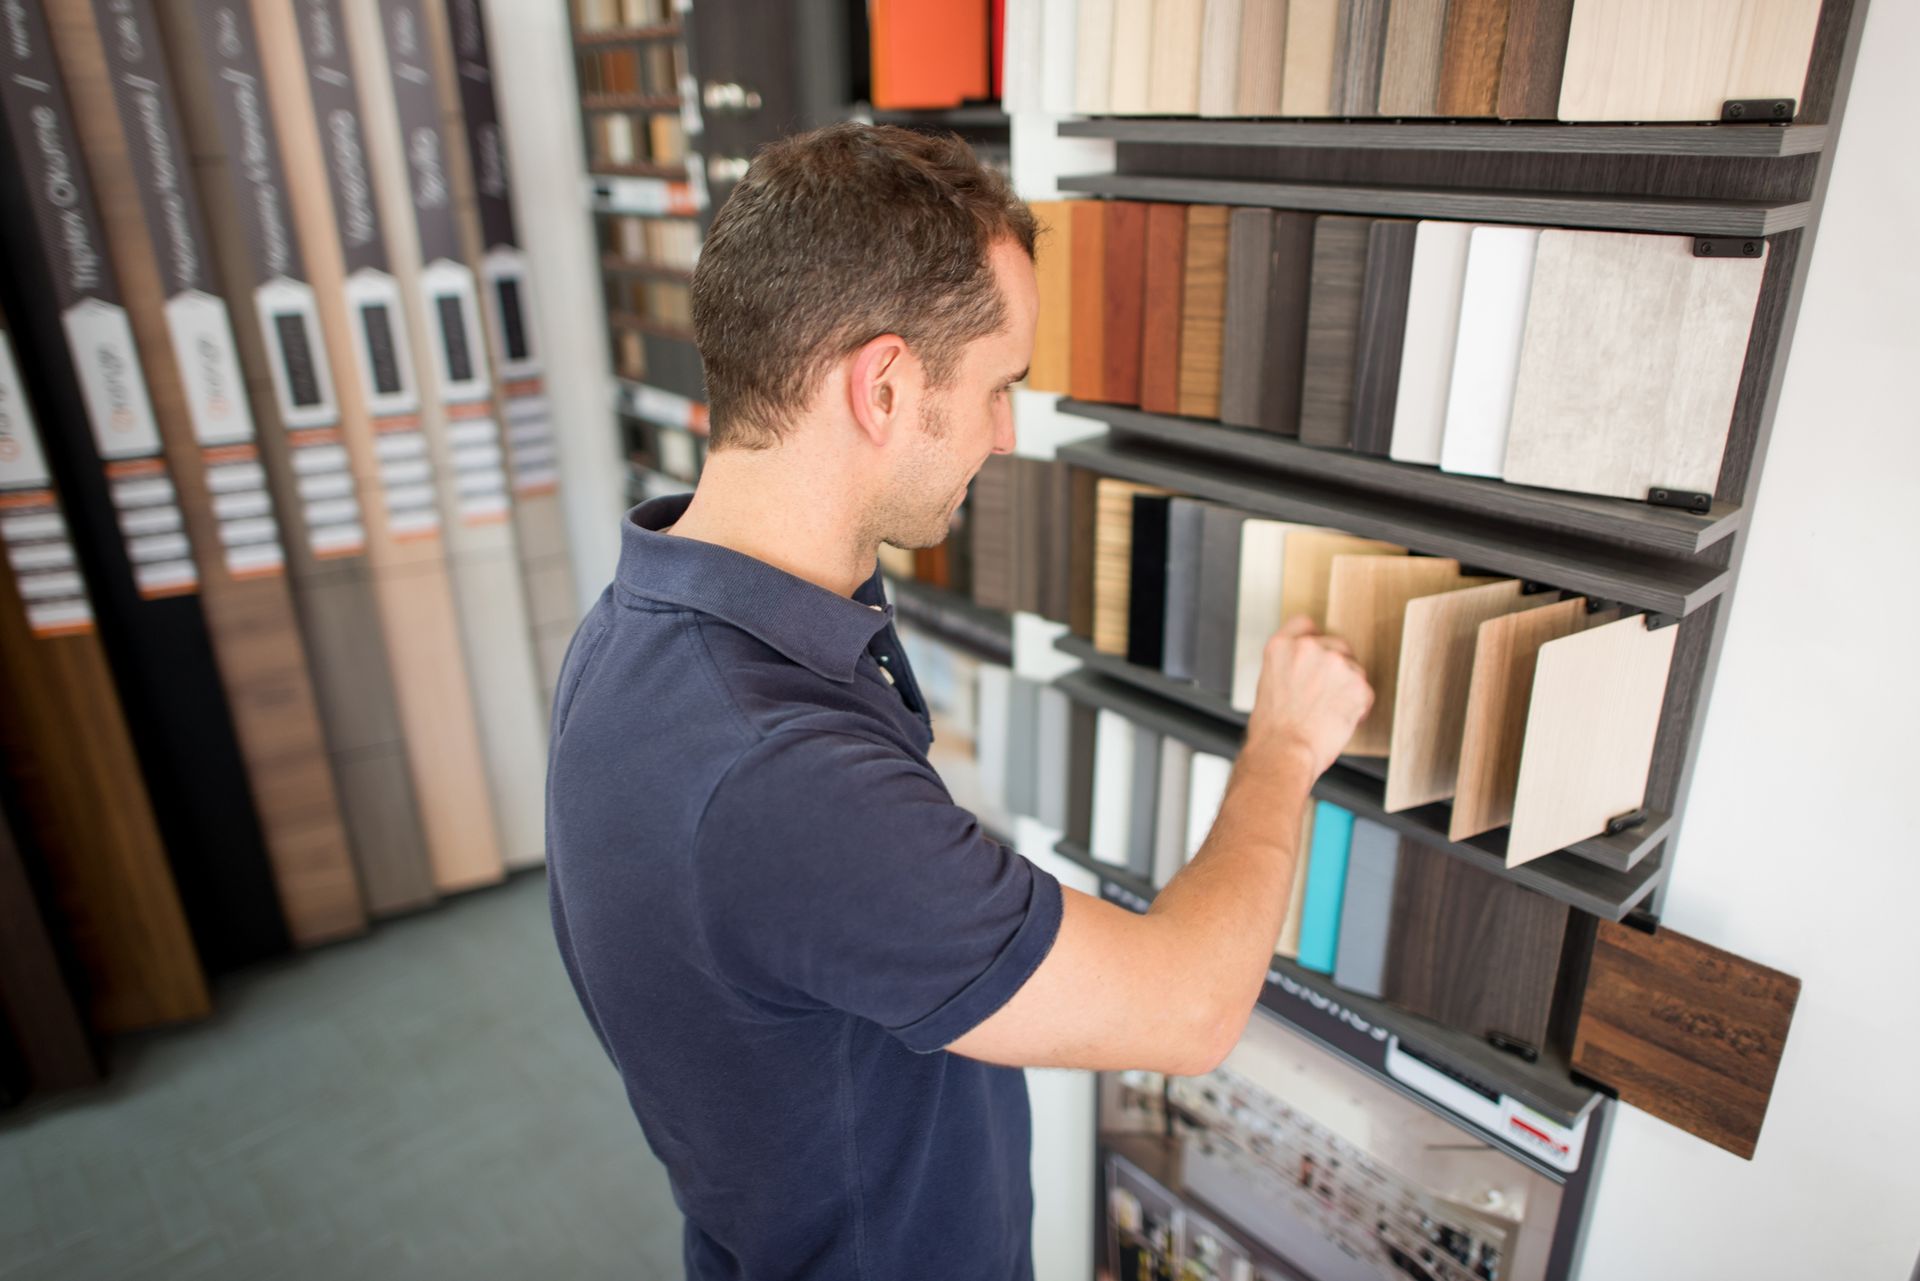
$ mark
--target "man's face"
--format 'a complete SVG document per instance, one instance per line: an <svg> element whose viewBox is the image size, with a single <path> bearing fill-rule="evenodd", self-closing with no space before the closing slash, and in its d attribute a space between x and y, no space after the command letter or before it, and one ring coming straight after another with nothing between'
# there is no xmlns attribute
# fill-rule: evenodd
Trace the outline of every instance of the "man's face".
<svg viewBox="0 0 1920 1281"><path fill-rule="evenodd" d="M952 516L964 499L970 482L991 453L1010 453L1014 446L1011 387L1026 376L1037 324L1038 298L1033 263L1015 241L1004 239L994 244L988 257L1004 304L1005 322L999 330L968 343L947 386L924 391L915 427L903 444L897 468L877 511L880 540L905 549L933 547L946 539Z"/></svg>

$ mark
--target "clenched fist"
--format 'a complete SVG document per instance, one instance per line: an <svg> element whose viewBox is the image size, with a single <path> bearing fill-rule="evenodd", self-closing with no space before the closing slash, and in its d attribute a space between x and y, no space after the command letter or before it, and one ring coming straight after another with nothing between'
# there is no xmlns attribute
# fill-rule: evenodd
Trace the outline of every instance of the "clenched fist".
<svg viewBox="0 0 1920 1281"><path fill-rule="evenodd" d="M1267 641L1254 706L1249 719L1245 754L1256 761L1308 761L1316 778L1333 764L1372 705L1374 694L1348 643L1322 633L1310 619L1302 616L1289 620Z"/></svg>

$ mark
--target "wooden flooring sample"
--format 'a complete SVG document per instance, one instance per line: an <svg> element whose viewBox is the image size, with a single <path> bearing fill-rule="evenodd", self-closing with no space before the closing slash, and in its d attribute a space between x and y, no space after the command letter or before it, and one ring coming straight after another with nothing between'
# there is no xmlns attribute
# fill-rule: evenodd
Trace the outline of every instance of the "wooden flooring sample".
<svg viewBox="0 0 1920 1281"><path fill-rule="evenodd" d="M1074 66L1074 112L1084 115L1103 115L1111 109L1111 74L1114 48L1116 0L1078 0L1076 14L1077 25Z"/></svg>
<svg viewBox="0 0 1920 1281"><path fill-rule="evenodd" d="M1439 87L1447 8L1447 0L1394 0L1389 7L1384 41L1378 107L1379 115L1393 117L1424 117L1433 115Z"/></svg>
<svg viewBox="0 0 1920 1281"><path fill-rule="evenodd" d="M1508 866L1515 866L1603 832L1610 819L1643 806L1654 743L1657 735L1678 628L1672 625L1648 631L1645 615L1636 615L1546 643L1538 653L1507 851Z"/></svg>
<svg viewBox="0 0 1920 1281"><path fill-rule="evenodd" d="M1385 541L1366 539L1334 530L1305 527L1297 529L1286 541L1282 566L1281 621L1301 615L1309 616L1323 632L1329 627L1328 600L1334 559L1343 556L1406 556L1407 549Z"/></svg>
<svg viewBox="0 0 1920 1281"><path fill-rule="evenodd" d="M1104 313L1102 323L1104 354L1100 401L1136 406L1140 401L1142 338L1144 319L1148 206L1137 202L1115 201L1105 204L1103 283Z"/></svg>
<svg viewBox="0 0 1920 1281"><path fill-rule="evenodd" d="M1222 357L1220 420L1228 425L1252 427L1260 426L1262 392L1267 366L1269 279L1273 266L1274 211L1262 208L1244 208L1231 211L1229 223L1225 328Z"/></svg>
<svg viewBox="0 0 1920 1281"><path fill-rule="evenodd" d="M1445 117L1488 117L1496 114L1510 0L1448 0L1440 76L1434 114Z"/></svg>
<svg viewBox="0 0 1920 1281"><path fill-rule="evenodd" d="M1161 667L1165 634L1170 511L1171 498L1157 494L1137 494L1133 496L1133 527L1130 550L1131 560L1126 660L1136 665L1156 670Z"/></svg>
<svg viewBox="0 0 1920 1281"><path fill-rule="evenodd" d="M1142 332L1140 407L1152 413L1180 414L1181 344L1185 283L1188 206L1177 204L1149 205Z"/></svg>
<svg viewBox="0 0 1920 1281"><path fill-rule="evenodd" d="M1510 0L1496 112L1501 119L1554 120L1557 114L1574 0Z"/></svg>
<svg viewBox="0 0 1920 1281"><path fill-rule="evenodd" d="M1275 948L1275 954L1291 959L1298 955L1311 852L1314 837L1318 804L1311 801L1304 807L1300 834L1297 842L1286 911Z"/></svg>
<svg viewBox="0 0 1920 1281"><path fill-rule="evenodd" d="M1520 354L1523 342L1535 252L1541 232L1534 228L1478 226L1473 229L1462 294L1439 465L1445 471L1498 478L1502 475Z"/></svg>
<svg viewBox="0 0 1920 1281"><path fill-rule="evenodd" d="M1417 224L1389 455L1395 461L1437 465L1440 461L1471 235L1473 224L1427 220Z"/></svg>
<svg viewBox="0 0 1920 1281"><path fill-rule="evenodd" d="M1698 0L1680 5L1656 0L1574 0L1557 115L1565 121L1717 121L1726 99L1804 98L1806 74L1821 6L1820 0Z"/></svg>
<svg viewBox="0 0 1920 1281"><path fill-rule="evenodd" d="M1335 964L1355 815L1339 806L1320 800L1314 804L1314 817L1302 903L1296 958L1301 967L1330 976Z"/></svg>
<svg viewBox="0 0 1920 1281"><path fill-rule="evenodd" d="M1239 66L1236 93L1236 116L1276 116L1281 114L1288 0L1243 0Z"/></svg>
<svg viewBox="0 0 1920 1281"><path fill-rule="evenodd" d="M1071 205L1071 296L1069 394L1076 399L1096 401L1104 400L1106 347L1105 275L1106 271L1105 201L1080 201Z"/></svg>
<svg viewBox="0 0 1920 1281"><path fill-rule="evenodd" d="M1072 210L1077 201L1034 202L1030 207L1042 229L1036 245L1035 267L1039 306L1034 345L1026 385L1032 390L1067 395L1071 372L1072 330Z"/></svg>
<svg viewBox="0 0 1920 1281"><path fill-rule="evenodd" d="M1136 495L1165 493L1159 488L1102 476L1098 481L1094 537L1092 640L1097 651L1123 657L1127 652L1132 570L1133 501Z"/></svg>
<svg viewBox="0 0 1920 1281"><path fill-rule="evenodd" d="M1152 42L1149 64L1148 111L1157 115L1193 115L1198 111L1200 64L1206 0L1154 0Z"/></svg>
<svg viewBox="0 0 1920 1281"><path fill-rule="evenodd" d="M969 490L968 534L971 558L971 595L976 604L988 609L1011 613L1013 607L1014 458L1004 455L989 455L975 476Z"/></svg>
<svg viewBox="0 0 1920 1281"><path fill-rule="evenodd" d="M1418 224L1408 220L1375 219L1370 228L1355 366L1353 398L1353 447L1356 452L1383 457L1389 453L1405 341L1412 268Z"/></svg>
<svg viewBox="0 0 1920 1281"><path fill-rule="evenodd" d="M1341 33L1344 0L1288 0L1284 63L1282 73L1280 115L1324 118L1334 113L1335 62Z"/></svg>
<svg viewBox="0 0 1920 1281"><path fill-rule="evenodd" d="M233 328L211 268L209 236L185 163L185 143L152 10L135 0L119 13L109 40L96 27L92 0L52 0L46 6L62 67L71 81L91 89L73 96L75 118L100 202L110 256L125 295L145 378L200 574L202 604L289 936L298 946L312 946L361 933L367 918L339 804L305 649L285 576L286 562L247 396L235 392L242 379Z"/></svg>
<svg viewBox="0 0 1920 1281"><path fill-rule="evenodd" d="M1227 357L1223 369L1223 422L1297 437L1305 369L1314 239L1315 215L1289 211L1235 210L1235 220L1248 213L1265 216L1267 257L1260 271L1243 278L1237 257L1251 257L1255 247L1248 242L1245 254L1236 256L1230 246ZM1238 387L1231 417L1225 399L1229 380Z"/></svg>
<svg viewBox="0 0 1920 1281"><path fill-rule="evenodd" d="M1325 215L1316 218L1308 312L1299 432L1302 444L1343 449L1351 447L1354 379L1371 218Z"/></svg>
<svg viewBox="0 0 1920 1281"><path fill-rule="evenodd" d="M1569 906L1409 839L1400 847L1383 997L1391 1003L1475 1037L1499 1036L1536 1049L1545 1047L1569 918Z"/></svg>
<svg viewBox="0 0 1920 1281"><path fill-rule="evenodd" d="M1457 841L1503 826L1511 819L1537 657L1541 645L1614 618L1614 614L1589 614L1585 598L1574 598L1481 622L1476 633L1448 838Z"/></svg>
<svg viewBox="0 0 1920 1281"><path fill-rule="evenodd" d="M101 1078L102 1064L86 1025L81 990L70 981L64 956L69 943L54 904L41 896L23 853L23 830L10 803L0 810L0 1040L19 1055L20 1085L28 1095L96 1084ZM35 868L41 864L35 851Z"/></svg>
<svg viewBox="0 0 1920 1281"><path fill-rule="evenodd" d="M1653 487L1710 494L1716 491L1766 264L1765 251L1753 258L1695 258L1692 237L1550 230L1540 233L1502 475L1512 483L1645 500Z"/></svg>
<svg viewBox="0 0 1920 1281"><path fill-rule="evenodd" d="M1244 523L1251 517L1229 508L1208 505L1203 514L1199 570L1198 617L1192 678L1199 687L1228 698L1233 686L1235 644L1238 622L1239 570Z"/></svg>
<svg viewBox="0 0 1920 1281"><path fill-rule="evenodd" d="M1406 608L1395 697L1384 806L1389 813L1450 798L1455 788L1479 626L1491 618L1547 605L1555 599L1550 593L1523 595L1519 580L1505 580L1410 601Z"/></svg>
<svg viewBox="0 0 1920 1281"><path fill-rule="evenodd" d="M1187 417L1218 418L1220 408L1221 362L1225 309L1229 209L1224 206L1195 205L1187 210L1178 369L1178 413Z"/></svg>
<svg viewBox="0 0 1920 1281"><path fill-rule="evenodd" d="M1336 105L1336 114L1348 117L1366 117L1377 115L1389 8L1388 0L1345 0L1343 47L1344 73L1340 81L1340 100Z"/></svg>
<svg viewBox="0 0 1920 1281"><path fill-rule="evenodd" d="M1344 750L1349 755L1386 756L1391 745L1400 654L1407 604L1414 599L1482 584L1489 580L1461 577L1457 561L1442 558L1365 555L1333 558L1327 602L1327 632L1348 640L1374 691L1374 703Z"/></svg>
<svg viewBox="0 0 1920 1281"><path fill-rule="evenodd" d="M1198 114L1207 117L1230 117L1236 114L1245 0L1205 0L1199 63Z"/></svg>
<svg viewBox="0 0 1920 1281"><path fill-rule="evenodd" d="M1069 578L1067 586L1067 623L1071 633L1091 642L1095 634L1098 596L1097 568L1100 563L1097 532L1099 510L1098 475L1084 468L1068 467L1069 508L1067 529Z"/></svg>
<svg viewBox="0 0 1920 1281"><path fill-rule="evenodd" d="M1664 928L1651 935L1624 924L1602 921L1598 927L1571 1057L1574 1069L1617 1090L1620 1100L1748 1160L1754 1156L1800 990L1800 980Z"/></svg>
<svg viewBox="0 0 1920 1281"><path fill-rule="evenodd" d="M1239 576L1235 617L1231 703L1236 710L1250 711L1253 707L1266 644L1287 617L1283 612L1283 572L1285 543L1292 534L1306 531L1306 527L1280 521L1247 518L1242 525L1238 562Z"/></svg>
<svg viewBox="0 0 1920 1281"><path fill-rule="evenodd" d="M1114 0L1114 22L1108 109L1114 114L1143 114L1150 110L1151 69L1154 55L1153 40L1158 0Z"/></svg>
<svg viewBox="0 0 1920 1281"><path fill-rule="evenodd" d="M1333 979L1338 986L1378 999L1383 993L1386 962L1390 946L1391 919L1401 837L1394 830L1367 819L1355 817L1341 909Z"/></svg>
<svg viewBox="0 0 1920 1281"><path fill-rule="evenodd" d="M1190 802L1189 790L1194 750L1182 741L1164 735L1160 740L1159 770L1150 880L1156 889L1164 888L1185 864Z"/></svg>
<svg viewBox="0 0 1920 1281"><path fill-rule="evenodd" d="M1132 813L1131 798L1135 772L1134 752L1136 740L1135 725L1119 713L1102 709L1097 714L1094 749L1092 820L1090 853L1098 861L1122 868L1127 866Z"/></svg>
<svg viewBox="0 0 1920 1281"><path fill-rule="evenodd" d="M1200 597L1204 571L1202 558L1204 524L1211 504L1194 499L1173 498L1169 506L1165 581L1164 634L1162 645L1161 671L1172 679L1193 681L1199 637Z"/></svg>

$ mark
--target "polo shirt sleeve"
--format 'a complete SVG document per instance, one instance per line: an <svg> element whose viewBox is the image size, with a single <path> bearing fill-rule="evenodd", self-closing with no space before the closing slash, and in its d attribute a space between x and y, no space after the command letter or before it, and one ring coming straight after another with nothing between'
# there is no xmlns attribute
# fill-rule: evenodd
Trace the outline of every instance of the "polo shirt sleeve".
<svg viewBox="0 0 1920 1281"><path fill-rule="evenodd" d="M874 1021L918 1053L941 1049L994 1013L1025 983L1051 948L1062 918L1061 888L1053 877L986 836L972 815L954 803L934 771L904 751L855 734L788 731L771 736L747 751L714 789L698 829L694 851L699 910L715 966L739 990L780 1005L841 1010Z"/></svg>

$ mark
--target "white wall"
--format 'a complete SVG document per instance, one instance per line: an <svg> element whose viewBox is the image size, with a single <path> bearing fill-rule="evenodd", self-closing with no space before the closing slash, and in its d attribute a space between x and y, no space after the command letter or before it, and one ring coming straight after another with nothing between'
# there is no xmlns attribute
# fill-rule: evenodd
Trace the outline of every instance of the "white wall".
<svg viewBox="0 0 1920 1281"><path fill-rule="evenodd" d="M1920 810L1916 810L1913 726L1920 717L1920 669L1913 660L1920 601L1909 567L1920 515L1920 255L1911 246L1920 218L1920 179L1906 96L1920 67L1920 7L1911 0L1873 0L1708 718L1664 920L1674 928L1800 976L1804 987L1755 1161L1745 1162L1630 1109L1618 1109L1581 1275L1589 1281L1623 1278L1908 1278L1920 1243Z"/></svg>

